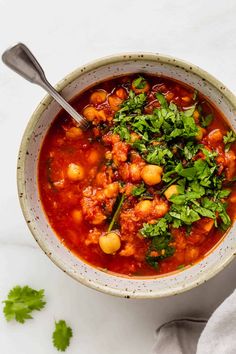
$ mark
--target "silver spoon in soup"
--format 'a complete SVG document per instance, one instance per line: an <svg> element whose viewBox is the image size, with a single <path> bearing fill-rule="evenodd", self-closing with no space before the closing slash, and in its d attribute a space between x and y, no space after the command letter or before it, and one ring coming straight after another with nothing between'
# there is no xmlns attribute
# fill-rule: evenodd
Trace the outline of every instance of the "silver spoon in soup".
<svg viewBox="0 0 236 354"><path fill-rule="evenodd" d="M14 71L30 82L39 85L49 93L70 115L77 122L81 128L86 129L89 124L88 120L81 115L62 97L48 81L43 70L41 66L30 50L23 43L19 43L14 46L8 49L3 53L2 58L3 62Z"/></svg>

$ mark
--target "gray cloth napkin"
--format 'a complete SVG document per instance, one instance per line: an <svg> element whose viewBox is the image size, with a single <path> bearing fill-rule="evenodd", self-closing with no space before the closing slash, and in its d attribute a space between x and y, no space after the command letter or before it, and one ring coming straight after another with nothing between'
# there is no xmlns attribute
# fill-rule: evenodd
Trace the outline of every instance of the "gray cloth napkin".
<svg viewBox="0 0 236 354"><path fill-rule="evenodd" d="M184 319L175 320L167 323L163 325L157 329L157 340L155 345L153 349L153 354L196 354L198 339L206 324L207 320L199 318L182 318Z"/></svg>
<svg viewBox="0 0 236 354"><path fill-rule="evenodd" d="M200 337L197 348L197 354L236 354L236 289L232 295L227 298L215 311L210 318L207 324Z"/></svg>

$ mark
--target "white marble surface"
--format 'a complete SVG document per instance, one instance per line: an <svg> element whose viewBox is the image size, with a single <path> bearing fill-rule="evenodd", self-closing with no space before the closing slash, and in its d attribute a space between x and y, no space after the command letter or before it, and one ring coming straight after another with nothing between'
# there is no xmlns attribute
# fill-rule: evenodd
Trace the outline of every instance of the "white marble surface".
<svg viewBox="0 0 236 354"><path fill-rule="evenodd" d="M36 288L45 288L48 305L44 310L34 315L34 319L23 325L15 323L7 323L0 314L0 353L5 354L44 354L57 353L51 344L51 335L54 319L66 319L74 329L74 336L67 353L100 354L149 354L155 338L155 328L165 321L176 317L196 314L202 316L209 316L216 307L236 286L236 266L235 262L209 282L189 292L175 297L159 300L127 300L108 296L86 288L69 278L53 265L35 243L24 221L17 198L16 181L16 163L17 153L23 131L32 112L44 94L40 88L31 85L0 64L0 153L1 157L0 190L0 301L5 298L9 289L16 284L28 284ZM186 59L204 68L224 82L236 94L236 23L235 19L236 5L235 0L201 0L195 1L191 0L118 0L81 1L77 0L64 1L0 0L0 52L13 43L23 41L34 51L45 69L51 82L55 83L76 67L101 56L126 51L147 51L160 52Z"/></svg>

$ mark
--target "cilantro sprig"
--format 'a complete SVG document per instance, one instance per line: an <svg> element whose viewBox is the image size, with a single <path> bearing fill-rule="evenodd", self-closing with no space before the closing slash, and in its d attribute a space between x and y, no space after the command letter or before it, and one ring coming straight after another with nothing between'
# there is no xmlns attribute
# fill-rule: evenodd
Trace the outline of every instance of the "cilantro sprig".
<svg viewBox="0 0 236 354"><path fill-rule="evenodd" d="M175 250L171 244L172 238L166 218L165 217L160 219L154 224L150 224L146 223L140 231L140 232L143 237L151 239L151 242L149 246L148 250L146 254L146 262L153 267L157 268L160 260L169 257L173 255Z"/></svg>
<svg viewBox="0 0 236 354"><path fill-rule="evenodd" d="M32 319L31 313L35 310L39 311L44 307L46 303L44 297L44 289L38 290L33 289L28 286L20 287L22 286L16 286L12 289L11 289L8 295L7 300L3 301L5 305L3 310L6 320L10 321L14 319L20 323L24 323L28 319Z"/></svg>

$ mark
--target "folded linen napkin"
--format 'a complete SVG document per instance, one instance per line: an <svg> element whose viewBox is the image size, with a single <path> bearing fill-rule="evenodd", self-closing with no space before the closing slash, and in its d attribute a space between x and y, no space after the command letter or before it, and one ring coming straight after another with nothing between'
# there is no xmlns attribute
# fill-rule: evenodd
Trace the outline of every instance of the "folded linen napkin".
<svg viewBox="0 0 236 354"><path fill-rule="evenodd" d="M197 343L200 335L207 322L205 319L189 318L184 318L182 319L174 320L163 325L157 329L157 341L153 349L153 353L158 354L196 354Z"/></svg>
<svg viewBox="0 0 236 354"><path fill-rule="evenodd" d="M207 322L205 319L191 318L180 319L169 322L157 329L157 340L152 353L159 354L208 354L212 353L217 354L236 354L236 289L233 294L226 299L215 311Z"/></svg>
<svg viewBox="0 0 236 354"><path fill-rule="evenodd" d="M210 353L219 354L236 354L236 289L231 296L230 296L218 307L210 318L207 324L200 337L197 347L197 354L206 354Z"/></svg>

